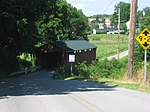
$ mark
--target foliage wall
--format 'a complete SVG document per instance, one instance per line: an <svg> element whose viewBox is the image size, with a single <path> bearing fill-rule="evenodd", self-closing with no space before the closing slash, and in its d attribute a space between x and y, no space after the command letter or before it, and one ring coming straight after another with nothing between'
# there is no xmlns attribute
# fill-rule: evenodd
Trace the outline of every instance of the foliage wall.
<svg viewBox="0 0 150 112"><path fill-rule="evenodd" d="M34 53L35 48L34 46L39 43L48 42L52 43L58 40L75 39L86 39L86 33L88 29L88 24L87 19L81 10L77 10L77 9L73 7L64 0L0 0L0 68L4 69L8 68L8 69L12 68L12 69L16 70L19 64L17 56L23 53Z"/></svg>

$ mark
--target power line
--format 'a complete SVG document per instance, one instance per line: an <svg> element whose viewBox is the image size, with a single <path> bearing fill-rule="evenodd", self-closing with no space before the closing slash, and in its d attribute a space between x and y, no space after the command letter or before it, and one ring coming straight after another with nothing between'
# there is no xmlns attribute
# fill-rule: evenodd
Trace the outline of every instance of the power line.
<svg viewBox="0 0 150 112"><path fill-rule="evenodd" d="M108 9L114 1L115 0L112 0L108 6L102 11L102 14L104 14L104 12L108 10Z"/></svg>
<svg viewBox="0 0 150 112"><path fill-rule="evenodd" d="M102 13L103 15L105 11L106 12L115 0L112 0L107 7L103 10L102 9ZM130 4L130 0L129 0L129 2ZM119 0L118 1L119 3Z"/></svg>

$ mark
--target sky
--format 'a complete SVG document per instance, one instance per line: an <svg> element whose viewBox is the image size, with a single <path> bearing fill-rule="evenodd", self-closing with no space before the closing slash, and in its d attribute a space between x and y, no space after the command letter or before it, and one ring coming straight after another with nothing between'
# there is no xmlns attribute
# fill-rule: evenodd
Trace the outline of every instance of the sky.
<svg viewBox="0 0 150 112"><path fill-rule="evenodd" d="M130 3L130 0L65 0L73 6L77 8L77 9L81 9L86 16L90 16L98 14L113 14L114 10L114 6L118 4L121 1L128 3ZM150 0L138 0L138 9L141 10L146 7L150 7Z"/></svg>

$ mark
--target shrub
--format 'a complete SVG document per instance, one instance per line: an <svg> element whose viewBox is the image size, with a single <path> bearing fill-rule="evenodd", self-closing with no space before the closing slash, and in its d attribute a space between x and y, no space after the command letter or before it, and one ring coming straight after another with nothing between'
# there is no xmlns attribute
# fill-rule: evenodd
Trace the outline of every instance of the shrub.
<svg viewBox="0 0 150 112"><path fill-rule="evenodd" d="M115 79L122 78L124 77L124 73L125 73L127 69L126 70L127 62L127 58L124 59L120 60L118 60L114 59L109 61L110 60L103 60L96 62L98 61L94 61L91 65L87 65L86 63L82 63L74 66L73 69L73 75L81 78L89 78L95 80L97 80L99 78L111 78ZM57 79L63 79L71 76L72 75L68 72L70 72L69 67L62 68L62 67L60 68L55 71L54 78Z"/></svg>
<svg viewBox="0 0 150 112"><path fill-rule="evenodd" d="M99 77L104 78L119 78L123 77L124 73L126 69L127 60L126 62L127 59L121 60L119 60L119 61L115 59L111 59L113 60L108 61L110 60L103 60L97 63L96 63L93 65L91 65L95 67L94 68L96 67L95 71L96 69L96 74L99 74ZM94 73L93 75L95 75Z"/></svg>
<svg viewBox="0 0 150 112"><path fill-rule="evenodd" d="M96 34L107 34L107 31L97 31Z"/></svg>
<svg viewBox="0 0 150 112"><path fill-rule="evenodd" d="M25 70L31 67L32 67L32 63L29 61L23 60L18 61L21 62L18 64L20 64L18 68L18 70Z"/></svg>
<svg viewBox="0 0 150 112"><path fill-rule="evenodd" d="M60 67L59 69L55 70L53 77L55 79L62 79L72 76L70 74L69 67Z"/></svg>

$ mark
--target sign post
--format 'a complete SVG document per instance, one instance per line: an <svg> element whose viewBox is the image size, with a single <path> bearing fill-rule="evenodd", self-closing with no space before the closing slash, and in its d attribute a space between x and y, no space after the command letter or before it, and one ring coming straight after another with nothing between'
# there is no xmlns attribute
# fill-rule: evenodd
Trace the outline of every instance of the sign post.
<svg viewBox="0 0 150 112"><path fill-rule="evenodd" d="M144 61L144 83L146 86L147 78L147 73L146 72L147 68L146 64L147 66L147 50L145 50Z"/></svg>
<svg viewBox="0 0 150 112"><path fill-rule="evenodd" d="M69 57L69 61L71 64L70 70L71 72L71 76L73 74L72 69L72 63L75 62L75 55L70 54Z"/></svg>
<svg viewBox="0 0 150 112"><path fill-rule="evenodd" d="M147 78L147 73L146 75L147 70L146 72L147 68L146 66L147 64L147 50L150 46L150 31L149 30L145 28L136 38L136 41L142 46L145 51L144 58L144 83L146 86Z"/></svg>

